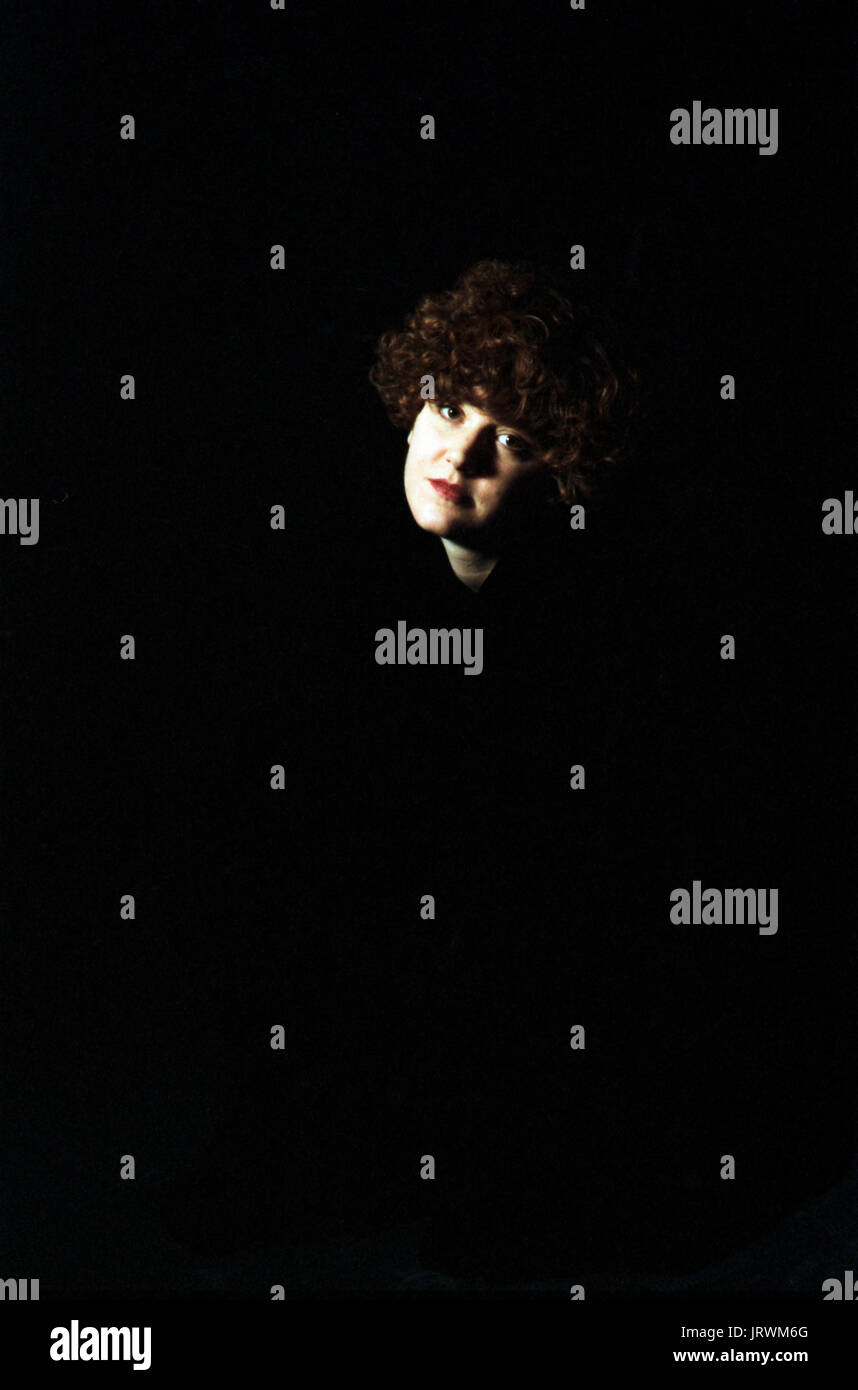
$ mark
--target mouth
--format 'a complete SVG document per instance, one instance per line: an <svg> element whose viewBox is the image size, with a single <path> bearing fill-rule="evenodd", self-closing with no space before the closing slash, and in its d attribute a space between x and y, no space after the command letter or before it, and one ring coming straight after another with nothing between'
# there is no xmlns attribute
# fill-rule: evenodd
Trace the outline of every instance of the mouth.
<svg viewBox="0 0 858 1390"><path fill-rule="evenodd" d="M427 479L437 494L444 499L452 503L470 505L470 496L464 488L447 482L441 479L434 479Z"/></svg>

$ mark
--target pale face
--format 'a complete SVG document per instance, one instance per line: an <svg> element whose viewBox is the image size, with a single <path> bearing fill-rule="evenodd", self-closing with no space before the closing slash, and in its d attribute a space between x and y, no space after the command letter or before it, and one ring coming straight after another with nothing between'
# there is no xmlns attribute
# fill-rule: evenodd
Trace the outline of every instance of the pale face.
<svg viewBox="0 0 858 1390"><path fill-rule="evenodd" d="M414 519L426 531L479 549L481 542L489 545L536 475L544 471L545 464L533 442L525 434L473 405L428 400L413 424L404 473L405 494Z"/></svg>

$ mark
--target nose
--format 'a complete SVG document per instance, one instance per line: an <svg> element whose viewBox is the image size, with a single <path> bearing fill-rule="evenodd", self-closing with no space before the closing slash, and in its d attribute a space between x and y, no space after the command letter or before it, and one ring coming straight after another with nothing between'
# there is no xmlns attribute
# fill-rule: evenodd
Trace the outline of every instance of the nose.
<svg viewBox="0 0 858 1390"><path fill-rule="evenodd" d="M454 468L466 477L486 470L492 455L491 444L491 427L475 423L471 429L460 429L453 440L449 441L445 450L445 460Z"/></svg>

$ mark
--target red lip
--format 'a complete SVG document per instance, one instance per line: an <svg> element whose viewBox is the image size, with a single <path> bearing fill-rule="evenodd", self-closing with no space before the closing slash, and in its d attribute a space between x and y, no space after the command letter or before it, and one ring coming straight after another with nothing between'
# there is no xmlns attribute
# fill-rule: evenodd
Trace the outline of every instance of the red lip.
<svg viewBox="0 0 858 1390"><path fill-rule="evenodd" d="M434 489L443 497L447 500L455 502L461 502L469 500L467 491L463 488L440 479L434 479L430 478L428 480Z"/></svg>

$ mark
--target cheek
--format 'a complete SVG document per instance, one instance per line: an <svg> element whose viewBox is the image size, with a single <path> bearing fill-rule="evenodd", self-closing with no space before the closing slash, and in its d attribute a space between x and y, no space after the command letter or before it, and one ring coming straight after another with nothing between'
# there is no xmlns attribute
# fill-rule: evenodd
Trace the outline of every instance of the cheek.
<svg viewBox="0 0 858 1390"><path fill-rule="evenodd" d="M414 481L417 477L419 469L417 453L413 445L406 457L404 472L404 476L406 485Z"/></svg>
<svg viewBox="0 0 858 1390"><path fill-rule="evenodd" d="M519 500L523 500L529 489L533 484L535 470L516 470L511 472L483 480L484 486L477 490L478 503L483 511L498 511L505 510L509 507L515 508Z"/></svg>
<svg viewBox="0 0 858 1390"><path fill-rule="evenodd" d="M431 454L443 445L445 436L444 427L430 417L420 422L416 423L413 432L413 443L420 452Z"/></svg>
<svg viewBox="0 0 858 1390"><path fill-rule="evenodd" d="M415 426L406 458L406 471L423 477L423 471L437 458L439 449L441 445L437 433L430 428Z"/></svg>
<svg viewBox="0 0 858 1390"><path fill-rule="evenodd" d="M404 470L404 491L409 503L414 504L420 496L421 486L425 471L418 456L412 451L407 457Z"/></svg>
<svg viewBox="0 0 858 1390"><path fill-rule="evenodd" d="M501 473L492 477L481 480L484 485L483 491L486 501L499 504L503 501L516 489L516 479L512 476Z"/></svg>
<svg viewBox="0 0 858 1390"><path fill-rule="evenodd" d="M544 469L539 465L530 465L526 464L512 472L508 479L507 490L511 492L528 491L537 483Z"/></svg>

